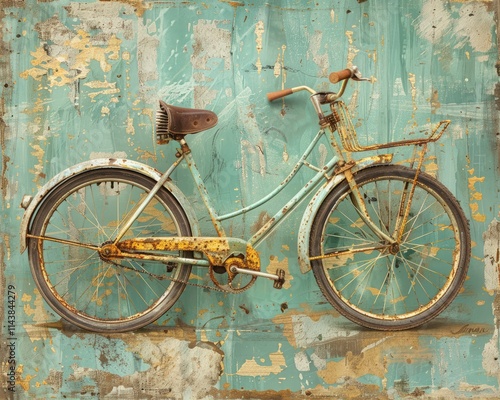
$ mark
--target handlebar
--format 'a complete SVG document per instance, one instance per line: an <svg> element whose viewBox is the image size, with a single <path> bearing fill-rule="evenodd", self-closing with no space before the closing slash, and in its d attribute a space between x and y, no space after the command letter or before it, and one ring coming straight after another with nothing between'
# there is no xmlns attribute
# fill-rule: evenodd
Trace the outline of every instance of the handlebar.
<svg viewBox="0 0 500 400"><path fill-rule="evenodd" d="M351 78L353 76L353 72L351 69L347 68L341 71L333 72L329 75L329 78L330 82L334 84L339 82L343 80Z"/></svg>
<svg viewBox="0 0 500 400"><path fill-rule="evenodd" d="M348 80L351 79L358 81L369 81L369 78L363 78L360 72L356 66L352 66L354 67L344 69L340 71L333 72L329 75L329 79L331 83L338 83L342 81L342 85L338 93L330 93L327 97L327 102L332 102L336 100L342 96L346 87ZM318 93L316 91L306 86L297 86L299 87L290 88L268 93L267 97L269 101L273 101L284 97L299 91L305 90L309 91L313 95Z"/></svg>
<svg viewBox="0 0 500 400"><path fill-rule="evenodd" d="M287 96L293 93L293 89L286 89L278 91L268 93L267 95L268 101L273 101L280 98Z"/></svg>

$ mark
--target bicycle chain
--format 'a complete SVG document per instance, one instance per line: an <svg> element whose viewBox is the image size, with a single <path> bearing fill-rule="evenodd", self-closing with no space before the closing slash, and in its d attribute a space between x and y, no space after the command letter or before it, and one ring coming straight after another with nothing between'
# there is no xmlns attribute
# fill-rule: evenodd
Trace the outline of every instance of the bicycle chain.
<svg viewBox="0 0 500 400"><path fill-rule="evenodd" d="M217 287L213 286L198 284L187 281L185 281L167 276L154 274L145 270L141 271L131 267L122 265L109 260L107 261L118 267L131 270L135 272L143 273L152 277L159 280L163 280L167 279L173 282L179 283L192 286L210 290L219 291L217 292L227 293L227 291Z"/></svg>

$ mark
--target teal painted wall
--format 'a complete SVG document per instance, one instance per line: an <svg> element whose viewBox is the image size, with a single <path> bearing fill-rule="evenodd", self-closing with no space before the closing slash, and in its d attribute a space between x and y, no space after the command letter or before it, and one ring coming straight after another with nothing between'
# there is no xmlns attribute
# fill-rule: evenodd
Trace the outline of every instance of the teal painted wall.
<svg viewBox="0 0 500 400"><path fill-rule="evenodd" d="M308 397L371 398L500 396L499 327L499 148L496 1L386 0L240 2L236 1L68 1L2 0L0 70L1 189L0 293L2 300L2 397L27 398L299 398ZM329 89L328 73L349 63L355 64L373 83L350 84L347 95L362 140L371 143L407 137L442 119L452 119L452 126L433 149L424 167L447 185L460 201L471 223L473 252L469 275L462 293L440 317L420 329L386 334L362 329L339 316L323 299L312 274L301 274L295 256L300 209L259 248L264 269L285 268L289 280L282 291L271 290L271 282L261 279L248 291L235 296L188 287L174 308L152 326L134 333L105 335L82 332L62 321L41 299L30 274L27 255L19 252L20 201L24 194L33 194L55 174L76 163L102 156L129 157L162 170L173 158L173 146L158 146L154 138L154 116L159 98L178 105L213 109L219 116L218 128L192 137L191 146L219 210L232 210L261 196L277 185L317 129L317 122L304 94L269 105L264 96L269 91L304 84L319 90ZM255 212L227 225L235 235L248 236L279 205L273 204L262 213ZM197 210L202 209L192 187L179 177L180 184ZM12 359L15 363L15 392L8 391ZM15 330L8 330L8 310L15 310ZM9 303L9 290L16 293L15 303Z"/></svg>

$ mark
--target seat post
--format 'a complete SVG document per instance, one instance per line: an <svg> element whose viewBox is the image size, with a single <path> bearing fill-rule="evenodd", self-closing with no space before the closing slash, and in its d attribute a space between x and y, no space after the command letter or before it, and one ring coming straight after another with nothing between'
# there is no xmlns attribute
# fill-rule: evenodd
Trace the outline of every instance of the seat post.
<svg viewBox="0 0 500 400"><path fill-rule="evenodd" d="M177 150L176 157L178 158L182 156L183 155L191 153L191 150L183 136L182 138L178 139L178 141L181 146L181 148Z"/></svg>

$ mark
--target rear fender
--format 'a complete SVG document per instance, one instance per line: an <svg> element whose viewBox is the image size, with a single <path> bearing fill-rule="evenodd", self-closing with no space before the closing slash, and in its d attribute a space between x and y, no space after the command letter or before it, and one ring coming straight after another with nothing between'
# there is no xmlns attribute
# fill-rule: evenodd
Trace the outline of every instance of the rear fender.
<svg viewBox="0 0 500 400"><path fill-rule="evenodd" d="M90 170L106 168L112 168L132 170L136 171L157 181L161 178L161 172L147 165L135 161L124 159L104 158L86 161L73 166L61 172L55 176L42 187L34 197L25 195L23 198L22 207L26 210L21 221L20 234L21 245L20 250L22 254L27 248L27 234L31 225L32 218L48 193L63 182L72 177ZM185 211L191 227L192 234L199 237L199 225L194 210L185 196L178 187L168 180L164 186L168 189L182 206Z"/></svg>

